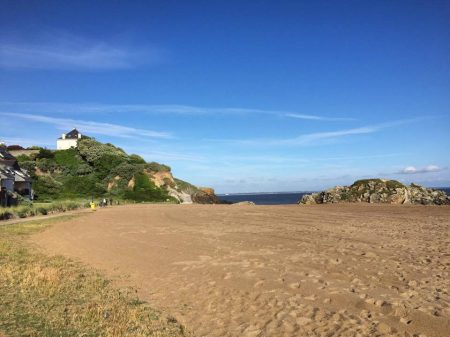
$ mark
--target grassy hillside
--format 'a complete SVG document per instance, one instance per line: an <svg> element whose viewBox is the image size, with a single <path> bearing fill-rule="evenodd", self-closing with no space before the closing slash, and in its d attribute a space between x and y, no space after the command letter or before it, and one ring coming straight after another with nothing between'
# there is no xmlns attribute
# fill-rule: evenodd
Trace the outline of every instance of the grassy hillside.
<svg viewBox="0 0 450 337"><path fill-rule="evenodd" d="M28 170L32 176L35 195L38 201L47 201L60 199L112 197L137 201L163 201L172 200L164 186L157 187L150 178L152 173L163 171L170 171L170 167L154 162L148 163L140 156L133 154L129 155L119 148L111 144L103 144L91 138L83 137L79 142L78 148L54 151L41 148L38 153L30 156L22 155L17 157L21 167Z"/></svg>

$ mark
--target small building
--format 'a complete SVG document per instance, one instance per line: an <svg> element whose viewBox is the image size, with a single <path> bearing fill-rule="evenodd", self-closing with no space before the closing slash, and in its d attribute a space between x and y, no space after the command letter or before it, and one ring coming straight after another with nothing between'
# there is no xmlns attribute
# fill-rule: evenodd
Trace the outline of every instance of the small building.
<svg viewBox="0 0 450 337"><path fill-rule="evenodd" d="M15 157L9 153L4 145L0 145L0 191L2 191L2 194L7 193L11 193L15 192L23 196L32 199L32 180L30 176L26 170L21 169Z"/></svg>
<svg viewBox="0 0 450 337"><path fill-rule="evenodd" d="M76 148L78 143L78 140L81 139L81 134L76 128L66 134L62 134L60 138L57 139L57 150L66 150L72 148Z"/></svg>

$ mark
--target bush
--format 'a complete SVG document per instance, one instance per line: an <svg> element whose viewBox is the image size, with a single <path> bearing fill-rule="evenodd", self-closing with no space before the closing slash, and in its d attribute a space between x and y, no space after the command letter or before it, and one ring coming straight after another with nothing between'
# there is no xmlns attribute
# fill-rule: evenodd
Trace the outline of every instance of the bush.
<svg viewBox="0 0 450 337"><path fill-rule="evenodd" d="M124 196L125 199L132 200L140 202L159 201L166 201L167 199L171 199L165 190L159 188L150 180L146 174L141 172L134 175L135 184L132 190L125 191Z"/></svg>
<svg viewBox="0 0 450 337"><path fill-rule="evenodd" d="M84 139L78 140L78 150L81 156L88 162L92 164L96 163L102 156L106 155L110 155L120 157L126 160L127 156L123 150L116 147L110 144L103 144L98 142L93 139L88 138Z"/></svg>
<svg viewBox="0 0 450 337"><path fill-rule="evenodd" d="M20 163L20 168L27 170L33 179L35 175L36 162L34 161L25 161Z"/></svg>
<svg viewBox="0 0 450 337"><path fill-rule="evenodd" d="M48 211L46 207L41 207L43 206L36 208L36 210L37 214L46 215L48 214Z"/></svg>
<svg viewBox="0 0 450 337"><path fill-rule="evenodd" d="M125 162L124 162L111 169L109 176L112 178L118 176L128 181L139 171L142 171L142 165L133 165L129 163Z"/></svg>
<svg viewBox="0 0 450 337"><path fill-rule="evenodd" d="M48 172L53 172L57 170L58 168L57 164L52 160L50 159L45 158L37 160L36 165L41 171Z"/></svg>
<svg viewBox="0 0 450 337"><path fill-rule="evenodd" d="M0 208L0 220L7 220L13 218L14 214L10 209Z"/></svg>
<svg viewBox="0 0 450 337"><path fill-rule="evenodd" d="M169 166L155 162L150 162L145 165L147 169L148 169L155 172L167 171L170 172L171 170L171 168Z"/></svg>
<svg viewBox="0 0 450 337"><path fill-rule="evenodd" d="M21 164L24 162L31 161L32 159L28 156L24 154L22 154L17 156L16 157L17 161Z"/></svg>
<svg viewBox="0 0 450 337"><path fill-rule="evenodd" d="M54 152L51 150L43 148L41 148L40 147L39 152L36 156L37 159L54 159Z"/></svg>
<svg viewBox="0 0 450 337"><path fill-rule="evenodd" d="M30 216L34 216L36 214L35 209L31 206L20 206L15 209L15 214L20 218L25 218Z"/></svg>
<svg viewBox="0 0 450 337"><path fill-rule="evenodd" d="M55 161L59 166L72 168L77 166L81 163L83 162L76 149L72 148L71 149L63 150L59 150L54 153L54 159Z"/></svg>
<svg viewBox="0 0 450 337"><path fill-rule="evenodd" d="M87 175L93 172L93 168L87 164L83 163L79 165L78 165L74 171L75 174L80 176L85 175Z"/></svg>
<svg viewBox="0 0 450 337"><path fill-rule="evenodd" d="M62 186L59 195L60 198L67 198L65 199L81 197L84 198L88 198L92 196L98 197L103 195L106 191L105 187L103 183L99 183L98 177L94 174L83 176L68 176L62 180Z"/></svg>
<svg viewBox="0 0 450 337"><path fill-rule="evenodd" d="M58 182L49 176L38 176L34 182L33 188L35 193L36 198L41 201L57 199L61 189L62 183Z"/></svg>
<svg viewBox="0 0 450 337"><path fill-rule="evenodd" d="M147 162L140 156L135 154L131 154L129 157L129 160L130 164L144 164Z"/></svg>

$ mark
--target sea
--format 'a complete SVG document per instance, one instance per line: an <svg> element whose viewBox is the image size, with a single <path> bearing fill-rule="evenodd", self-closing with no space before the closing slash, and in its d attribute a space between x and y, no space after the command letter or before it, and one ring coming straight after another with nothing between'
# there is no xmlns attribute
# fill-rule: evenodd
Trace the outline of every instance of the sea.
<svg viewBox="0 0 450 337"><path fill-rule="evenodd" d="M311 191L303 191L301 192L285 192L263 193L249 193L227 194L219 194L218 196L220 200L232 203L235 203L245 201L249 201L253 202L258 205L280 205L297 204L304 194L315 193ZM450 196L450 187L445 187L443 188L434 188L445 191Z"/></svg>

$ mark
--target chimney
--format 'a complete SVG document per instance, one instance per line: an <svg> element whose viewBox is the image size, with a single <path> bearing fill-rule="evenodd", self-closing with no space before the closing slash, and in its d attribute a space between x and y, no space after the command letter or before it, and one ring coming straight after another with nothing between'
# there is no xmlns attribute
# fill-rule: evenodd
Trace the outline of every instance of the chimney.
<svg viewBox="0 0 450 337"><path fill-rule="evenodd" d="M65 139L66 138L66 134L63 133L61 137L63 139Z"/></svg>
<svg viewBox="0 0 450 337"><path fill-rule="evenodd" d="M78 133L78 139L81 139L81 133Z"/></svg>

